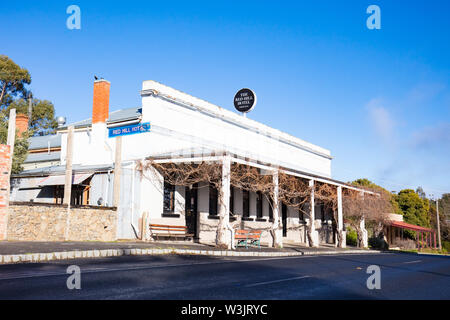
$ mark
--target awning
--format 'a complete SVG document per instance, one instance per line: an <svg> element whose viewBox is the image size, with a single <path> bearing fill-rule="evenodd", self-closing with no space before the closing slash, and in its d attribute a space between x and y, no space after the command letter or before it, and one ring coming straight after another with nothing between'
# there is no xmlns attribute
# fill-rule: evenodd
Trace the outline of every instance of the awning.
<svg viewBox="0 0 450 320"><path fill-rule="evenodd" d="M52 175L54 176L49 176L45 178L38 182L39 187L40 186L50 186L61 185L65 185L65 175ZM72 184L75 185L81 184L84 181L93 175L93 173L83 173L81 174L74 174L72 177Z"/></svg>
<svg viewBox="0 0 450 320"><path fill-rule="evenodd" d="M392 221L390 225L394 227L403 228L401 229L406 229L423 232L434 232L434 230L432 229L427 228L415 225L409 224L404 222L396 221Z"/></svg>

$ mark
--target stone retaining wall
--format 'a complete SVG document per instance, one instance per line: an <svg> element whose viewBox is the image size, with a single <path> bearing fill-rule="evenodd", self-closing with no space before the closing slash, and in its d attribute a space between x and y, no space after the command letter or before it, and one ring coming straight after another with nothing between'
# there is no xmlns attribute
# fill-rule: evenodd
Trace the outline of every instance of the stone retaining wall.
<svg viewBox="0 0 450 320"><path fill-rule="evenodd" d="M11 203L9 209L9 216L7 228L7 240L12 241L112 241L117 240L116 229L117 231L117 212L115 208L103 208L87 207L71 208L68 211L67 206L61 205L39 204L19 204Z"/></svg>

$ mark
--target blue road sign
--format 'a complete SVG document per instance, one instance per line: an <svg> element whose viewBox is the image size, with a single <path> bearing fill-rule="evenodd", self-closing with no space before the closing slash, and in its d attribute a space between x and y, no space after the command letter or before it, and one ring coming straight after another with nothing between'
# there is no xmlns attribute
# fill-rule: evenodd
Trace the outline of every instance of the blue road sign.
<svg viewBox="0 0 450 320"><path fill-rule="evenodd" d="M119 136L122 136L136 134L140 133L149 132L151 131L151 126L149 122L145 123L142 123L125 126L121 127L111 128L109 130L109 137L111 138Z"/></svg>

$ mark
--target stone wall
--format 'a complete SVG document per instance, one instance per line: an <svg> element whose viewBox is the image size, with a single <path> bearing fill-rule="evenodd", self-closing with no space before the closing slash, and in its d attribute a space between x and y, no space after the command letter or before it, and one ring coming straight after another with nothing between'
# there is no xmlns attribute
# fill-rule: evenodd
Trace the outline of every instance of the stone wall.
<svg viewBox="0 0 450 320"><path fill-rule="evenodd" d="M68 211L67 206L61 205L41 204L19 203L10 203L7 233L7 240L12 241L111 241L117 240L116 232L117 228L117 212L115 208L88 207L73 207Z"/></svg>

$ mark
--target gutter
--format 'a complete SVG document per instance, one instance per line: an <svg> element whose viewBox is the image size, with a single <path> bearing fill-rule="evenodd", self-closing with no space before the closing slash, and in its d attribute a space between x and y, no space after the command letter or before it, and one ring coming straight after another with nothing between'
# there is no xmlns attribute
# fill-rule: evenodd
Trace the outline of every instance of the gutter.
<svg viewBox="0 0 450 320"><path fill-rule="evenodd" d="M122 119L114 121L108 121L106 122L107 128L112 128L125 125L131 124L135 124L141 122L142 116L137 116L139 117L132 117L124 119ZM85 124L79 125L74 127L74 129L80 131L85 131L82 129L86 129L92 127L92 123L87 123L89 124ZM58 131L58 133L65 133L68 131L68 127L66 125L65 127L61 127Z"/></svg>

